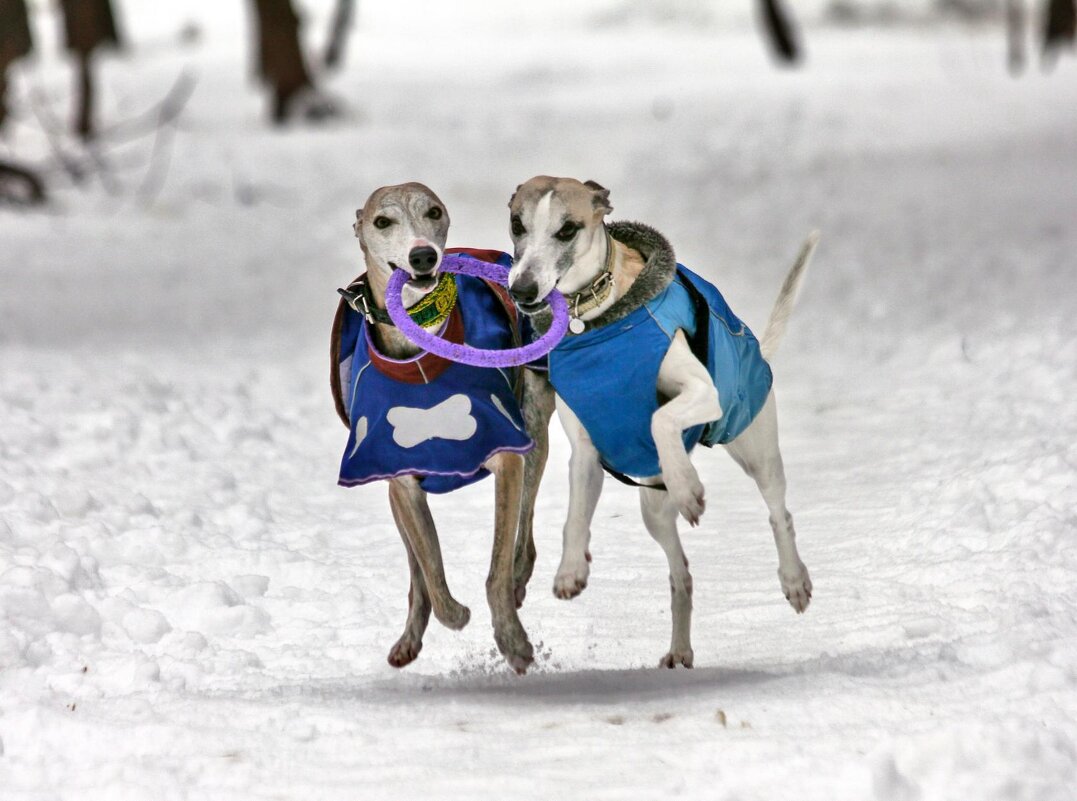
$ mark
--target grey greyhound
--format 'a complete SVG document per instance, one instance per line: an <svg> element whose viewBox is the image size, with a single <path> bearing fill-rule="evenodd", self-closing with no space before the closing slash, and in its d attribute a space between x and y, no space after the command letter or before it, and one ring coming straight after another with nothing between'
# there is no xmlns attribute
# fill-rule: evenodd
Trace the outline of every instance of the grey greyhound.
<svg viewBox="0 0 1077 801"><path fill-rule="evenodd" d="M481 465L495 478L495 521L491 563L486 586L496 645L511 667L522 675L533 661L533 649L517 614L533 569L535 552L532 530L535 499L548 453L548 423L553 411L553 394L545 379L523 369L520 406L526 430L536 446L525 455L507 451L496 452ZM401 294L405 308L412 309L437 287L450 219L443 202L427 187L417 182L378 188L357 212L353 230L360 242L365 262L366 299L374 308L351 305L366 316L373 347L390 360L416 360L420 350L389 322L384 311L387 281L395 268L404 269L411 275ZM398 475L389 477L389 504L407 553L410 572L409 608L404 632L388 653L388 662L397 668L409 664L418 656L431 611L449 629L460 630L470 621L470 610L455 599L448 588L437 534L420 475ZM338 341L345 304L342 300L334 329L333 387L339 415L350 426L340 368Z"/></svg>

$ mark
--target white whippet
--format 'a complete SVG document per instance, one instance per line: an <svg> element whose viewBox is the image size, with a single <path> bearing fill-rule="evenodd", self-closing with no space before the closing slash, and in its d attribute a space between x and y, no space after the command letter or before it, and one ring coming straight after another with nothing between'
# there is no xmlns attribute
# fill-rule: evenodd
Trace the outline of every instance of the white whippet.
<svg viewBox="0 0 1077 801"><path fill-rule="evenodd" d="M483 465L495 478L495 525L492 559L486 585L496 644L512 668L522 674L533 660L533 648L515 610L522 602L536 555L531 532L535 496L546 460L548 422L553 410L552 394L544 380L525 370L522 409L528 432L537 445L526 456L504 451L493 456ZM364 254L371 312L367 316L378 350L393 360L407 360L420 352L387 318L385 311L386 284L394 269L404 269L412 276L401 293L405 308L411 308L436 287L450 220L444 204L429 188L417 182L378 188L356 214L355 231ZM410 570L409 610L403 634L390 650L387 661L400 668L418 657L431 611L449 629L462 629L470 620L470 611L449 592L434 521L419 477L407 475L389 479L390 508L406 548ZM341 417L348 425L348 414L343 402L335 358L333 368L334 392ZM341 318L339 313L334 342Z"/></svg>
<svg viewBox="0 0 1077 801"><path fill-rule="evenodd" d="M555 287L564 293L577 313L574 327L581 331L589 320L601 325L611 311L638 296L637 307L657 293L642 285L651 279L641 253L609 235L604 217L611 211L609 192L593 182L538 176L519 186L509 203L515 262L510 277L510 290L520 309L530 314L538 312L545 297ZM686 450L681 433L689 428L721 419L723 410L713 376L690 348L684 329L676 330L661 361L655 391L660 401L650 421L650 433L657 451L661 475L639 477L643 523L667 555L671 579L673 630L670 648L659 665L692 667L693 655L690 639L692 581L677 530L678 513L695 527L704 511L704 488ZM813 584L796 548L793 521L785 505L786 484L779 444L775 400L771 391L751 424L724 446L737 463L755 480L767 506L778 554L778 575L784 595L798 614L808 608ZM554 581L554 595L568 600L586 588L591 556L589 550L590 526L603 483L602 456L573 410L558 395L557 410L571 443L570 486L567 520L564 527L562 559ZM760 345L763 358L770 359L781 339L817 239L813 233L784 282ZM634 360L634 353L615 353L613 359ZM663 483L668 491L647 487Z"/></svg>

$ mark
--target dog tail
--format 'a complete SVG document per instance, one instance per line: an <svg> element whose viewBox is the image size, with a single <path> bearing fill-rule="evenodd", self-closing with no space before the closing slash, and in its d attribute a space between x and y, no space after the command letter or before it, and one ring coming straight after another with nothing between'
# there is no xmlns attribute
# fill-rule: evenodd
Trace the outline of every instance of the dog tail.
<svg viewBox="0 0 1077 801"><path fill-rule="evenodd" d="M788 321L795 306L798 295L812 257L820 237L819 231L813 231L803 245L796 261L784 281L772 311L761 340L761 350L763 357L769 361L776 351L784 336Z"/></svg>

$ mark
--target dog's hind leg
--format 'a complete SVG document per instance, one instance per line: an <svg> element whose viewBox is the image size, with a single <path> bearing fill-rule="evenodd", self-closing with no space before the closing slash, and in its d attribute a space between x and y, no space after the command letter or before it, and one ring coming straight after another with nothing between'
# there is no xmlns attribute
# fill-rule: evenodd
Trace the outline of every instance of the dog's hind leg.
<svg viewBox="0 0 1077 801"><path fill-rule="evenodd" d="M523 457L518 454L502 452L489 459L485 465L495 477L495 528L490 569L486 583L488 602L490 607L496 644L512 668L522 675L533 660L533 650L517 614L513 581L514 538L519 524L521 490L524 472Z"/></svg>
<svg viewBox="0 0 1077 801"><path fill-rule="evenodd" d="M443 625L454 630L462 629L470 620L470 611L453 598L448 588L440 548L434 523L425 494L416 478L410 476L392 479L389 486L390 502L402 533L406 538L421 571L434 614Z"/></svg>
<svg viewBox="0 0 1077 801"><path fill-rule="evenodd" d="M431 611L431 605L422 572L405 532L404 513L398 506L398 501L390 492L390 505L407 553L410 573L410 584L408 596L409 610L404 632L389 652L388 661L390 665L400 668L415 660L422 648L422 638L428 624Z"/></svg>
<svg viewBox="0 0 1077 801"><path fill-rule="evenodd" d="M601 491L604 477L599 454L582 424L566 404L558 400L557 405L558 414L571 445L568 513L563 532L563 550L560 564L554 580L554 595L562 599L570 599L580 594L587 585L591 556L589 550L590 526Z"/></svg>
<svg viewBox="0 0 1077 801"><path fill-rule="evenodd" d="M778 573L782 589L791 606L799 613L805 611L811 600L812 584L808 571L798 553L795 540L796 536L792 517L785 506L786 482L779 444L775 396L773 390L768 396L765 405L747 429L725 447L734 459L756 482L768 508L779 560Z"/></svg>
<svg viewBox="0 0 1077 801"><path fill-rule="evenodd" d="M693 668L693 653L690 640L692 601L692 579L677 530L678 508L668 492L641 486L640 499L642 515L648 531L665 552L669 566L669 576L671 592L672 630L670 650L659 662L659 667L672 668L679 664L687 668Z"/></svg>

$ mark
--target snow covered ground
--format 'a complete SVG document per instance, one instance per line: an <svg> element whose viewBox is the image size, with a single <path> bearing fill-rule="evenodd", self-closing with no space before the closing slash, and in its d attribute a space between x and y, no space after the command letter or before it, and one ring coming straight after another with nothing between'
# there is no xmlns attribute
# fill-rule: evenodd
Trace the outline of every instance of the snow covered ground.
<svg viewBox="0 0 1077 801"><path fill-rule="evenodd" d="M247 84L242 18L203 2L188 5L205 30L197 47L173 43L185 14L127 2L135 51L106 67L106 112L120 118L152 103L186 64L200 76L159 199L147 208L132 197L141 170L116 167L125 194L59 188L52 210L0 217L0 797L4 801L171 799L547 798L926 799L1069 801L1077 777L1077 61L1048 76L1006 77L1000 31L808 28L809 63L797 73L773 70L753 30L737 24L647 26L561 2L565 24L529 10L523 23L471 0L436 18L441 38L395 26L385 4L364 4L346 72L328 84L353 110L352 118L320 129L265 130L260 99ZM420 660L399 672L384 661L405 620L407 567L381 485L345 491L334 486L344 435L327 393L327 336L337 288L360 269L352 212L378 184L420 178L449 204L452 245L508 246L506 202L515 185L539 171L594 179L611 188L616 219L641 219L668 233L682 261L716 282L747 322L759 328L802 237L814 226L825 235L776 368L791 505L816 591L808 613L796 617L781 595L765 509L752 486L720 451L696 456L711 501L702 526L684 535L695 579L695 671L655 670L669 636L665 558L642 530L633 491L608 481L594 525L592 582L580 599L561 603L550 594L565 508L567 447L558 429L538 514L539 561L522 617L540 656L531 674L516 678L494 652L483 588L493 520L489 482L433 501L452 587L473 613L463 633L431 625ZM60 104L69 83L63 66L49 57L20 76ZM48 153L31 117L10 135L19 153ZM145 140L122 153L125 164L148 158Z"/></svg>

